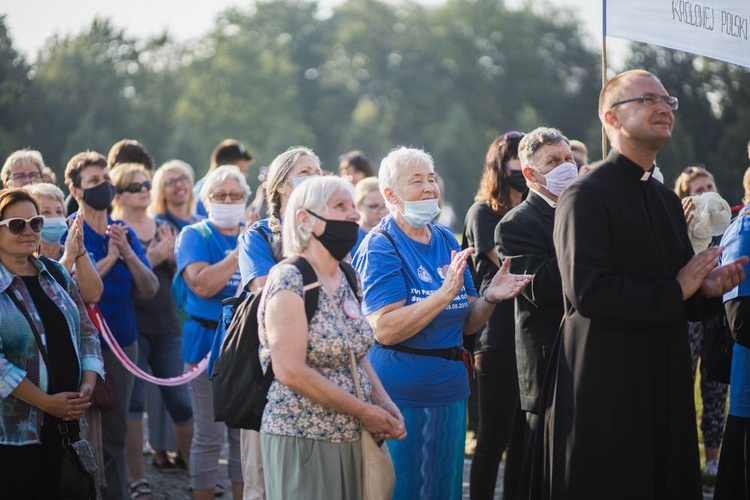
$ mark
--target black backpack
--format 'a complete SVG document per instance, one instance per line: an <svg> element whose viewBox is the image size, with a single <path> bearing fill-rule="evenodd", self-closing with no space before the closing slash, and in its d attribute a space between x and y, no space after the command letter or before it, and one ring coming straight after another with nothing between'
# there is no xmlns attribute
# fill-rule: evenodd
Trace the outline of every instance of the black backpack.
<svg viewBox="0 0 750 500"><path fill-rule="evenodd" d="M263 372L259 358L260 340L259 342L257 315L262 293L255 295L247 293L243 296L228 298L224 302L233 301L236 305L217 359L213 365L212 382L215 421L223 421L230 427L254 430L259 431L263 412L267 401L266 395L274 379L272 364ZM316 283L318 279L314 270L307 260L301 257L292 257L280 262L294 265L300 270L303 280L303 287ZM304 300L308 324L317 310L319 295L319 287L315 286L305 291ZM340 266L351 288L360 300L356 271L350 264L341 261Z"/></svg>

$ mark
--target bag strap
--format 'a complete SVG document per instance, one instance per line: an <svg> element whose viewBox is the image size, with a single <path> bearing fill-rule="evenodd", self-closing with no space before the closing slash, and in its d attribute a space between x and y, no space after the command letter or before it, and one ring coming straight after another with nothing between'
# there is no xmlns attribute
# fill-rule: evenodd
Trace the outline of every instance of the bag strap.
<svg viewBox="0 0 750 500"><path fill-rule="evenodd" d="M7 294L26 319L31 329L38 347L41 353L49 375L50 381L51 383L54 379L51 368L51 364L49 360L46 348L41 340L41 336L27 310L11 290L6 290Z"/></svg>
<svg viewBox="0 0 750 500"><path fill-rule="evenodd" d="M319 284L317 276L312 266L307 260L300 256L296 256L285 259L281 262L291 264L298 268L302 274L305 309L308 325L317 310L319 296ZM267 394L275 377L274 375L272 361L270 360L260 385L261 394Z"/></svg>
<svg viewBox="0 0 750 500"><path fill-rule="evenodd" d="M341 261L339 266L343 272L346 279L352 291L354 292L355 296L360 304L362 303L362 295L359 286L357 273L353 266L349 262Z"/></svg>

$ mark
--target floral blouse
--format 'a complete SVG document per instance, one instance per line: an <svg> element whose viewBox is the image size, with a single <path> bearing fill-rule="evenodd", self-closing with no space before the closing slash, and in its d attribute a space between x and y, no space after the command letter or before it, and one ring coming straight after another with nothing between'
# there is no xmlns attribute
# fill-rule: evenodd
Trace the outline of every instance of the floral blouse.
<svg viewBox="0 0 750 500"><path fill-rule="evenodd" d="M349 347L350 343L358 361L368 353L374 342L374 338L370 325L362 314L359 302L344 276L339 286L332 295L321 286L319 295L318 308L308 326L307 352L306 363L333 383L357 397L351 370ZM306 438L334 442L352 442L360 439L360 422L352 416L328 409L296 393L275 379L270 388L261 426L261 433ZM260 359L265 371L270 361L270 353L265 325L265 311L267 301L281 290L289 290L304 298L301 273L295 266L288 264L274 266L271 271L264 289L264 296L259 308L259 336L261 344ZM358 364L359 377L365 399L369 404L371 389L370 379L365 370Z"/></svg>

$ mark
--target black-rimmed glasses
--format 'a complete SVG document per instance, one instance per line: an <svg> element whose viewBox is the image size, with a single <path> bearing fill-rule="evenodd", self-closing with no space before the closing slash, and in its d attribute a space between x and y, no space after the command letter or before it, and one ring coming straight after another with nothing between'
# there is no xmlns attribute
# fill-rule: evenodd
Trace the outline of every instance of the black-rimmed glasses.
<svg viewBox="0 0 750 500"><path fill-rule="evenodd" d="M34 233L40 233L44 225L45 220L44 216L38 215L28 219L24 219L19 217L5 219L0 222L0 226L6 225L13 235L19 235L26 229L27 222Z"/></svg>
<svg viewBox="0 0 750 500"><path fill-rule="evenodd" d="M620 105L632 102L640 101L641 103L652 107L664 102L669 106L672 111L678 110L679 101L677 97L652 93L647 93L636 97L617 102L611 105L610 109Z"/></svg>
<svg viewBox="0 0 750 500"><path fill-rule="evenodd" d="M144 181L139 183L131 183L123 188L117 190L118 194L119 193L127 192L135 194L141 192L144 187L148 191L150 191L152 186L151 182L148 180Z"/></svg>

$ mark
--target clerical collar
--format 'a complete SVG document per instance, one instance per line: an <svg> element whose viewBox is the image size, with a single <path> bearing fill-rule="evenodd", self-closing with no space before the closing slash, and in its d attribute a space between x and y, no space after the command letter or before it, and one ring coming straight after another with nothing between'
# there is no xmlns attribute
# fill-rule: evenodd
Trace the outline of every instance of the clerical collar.
<svg viewBox="0 0 750 500"><path fill-rule="evenodd" d="M657 181L663 184L664 182L664 178L662 173L658 166L654 165L650 170L645 172L641 177L640 181L648 181L651 176Z"/></svg>
<svg viewBox="0 0 750 500"><path fill-rule="evenodd" d="M539 196L547 203L553 208L556 208L557 203L542 193L533 188L530 187L529 189Z"/></svg>

